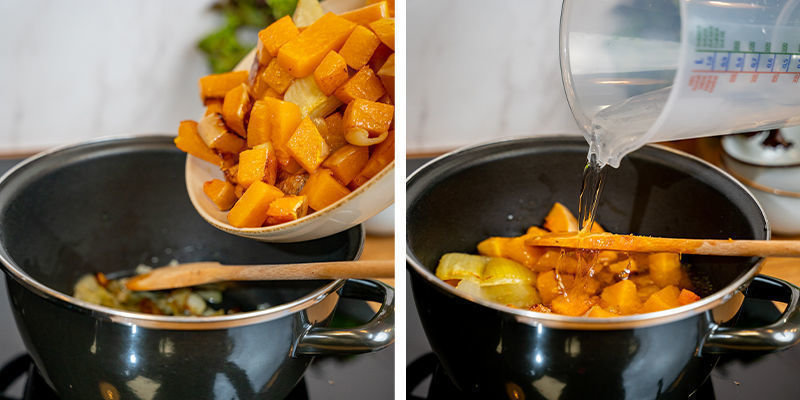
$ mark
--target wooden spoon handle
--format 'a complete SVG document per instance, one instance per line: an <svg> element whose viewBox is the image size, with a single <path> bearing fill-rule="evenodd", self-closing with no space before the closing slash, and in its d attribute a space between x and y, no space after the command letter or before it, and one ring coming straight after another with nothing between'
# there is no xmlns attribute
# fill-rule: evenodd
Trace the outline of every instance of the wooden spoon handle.
<svg viewBox="0 0 800 400"><path fill-rule="evenodd" d="M138 291L145 290L162 290L225 281L293 280L335 279L358 278L392 278L394 273L394 260L364 260L362 261L348 261L293 264L255 265L222 265L216 262L200 262L157 268L146 274L136 276L128 280L126 284L127 289Z"/></svg>
<svg viewBox="0 0 800 400"><path fill-rule="evenodd" d="M531 246L539 246L639 252L668 252L686 254L736 256L756 256L795 257L800 256L800 241L765 240L739 240L691 239L667 238L601 233L599 234L545 235L530 238L524 242Z"/></svg>

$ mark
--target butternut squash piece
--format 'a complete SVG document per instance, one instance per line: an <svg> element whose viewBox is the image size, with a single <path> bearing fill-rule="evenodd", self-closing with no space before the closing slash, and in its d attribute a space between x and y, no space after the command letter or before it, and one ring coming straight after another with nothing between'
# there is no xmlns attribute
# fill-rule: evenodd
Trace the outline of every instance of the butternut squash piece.
<svg viewBox="0 0 800 400"><path fill-rule="evenodd" d="M330 51L322 60L314 71L314 78L320 90L326 95L330 96L335 90L349 79L348 68L344 58L338 53L334 51Z"/></svg>
<svg viewBox="0 0 800 400"><path fill-rule="evenodd" d="M264 143L270 140L271 126L271 114L268 103L262 100L257 100L253 105L251 111L249 121L247 128L247 146L251 148Z"/></svg>
<svg viewBox="0 0 800 400"><path fill-rule="evenodd" d="M222 99L211 98L206 101L206 110L204 116L211 114L218 113L222 113L222 106L223 102Z"/></svg>
<svg viewBox="0 0 800 400"><path fill-rule="evenodd" d="M228 222L233 226L239 228L258 227L262 226L267 217L267 211L271 202L283 196L282 192L274 186L261 181L255 181L249 187L231 209L228 214Z"/></svg>
<svg viewBox="0 0 800 400"><path fill-rule="evenodd" d="M651 277L655 284L662 288L671 285L678 285L681 279L681 273L680 258L679 254L671 253L656 253L648 255L649 272Z"/></svg>
<svg viewBox="0 0 800 400"><path fill-rule="evenodd" d="M295 104L290 102L272 98L265 98L264 101L269 112L270 132L270 139L277 150L286 152L286 145L289 139L302 121L300 108Z"/></svg>
<svg viewBox="0 0 800 400"><path fill-rule="evenodd" d="M314 210L318 211L334 203L349 194L351 192L346 187L337 181L329 170L321 168L314 173L312 173L299 194L308 196L309 207Z"/></svg>
<svg viewBox="0 0 800 400"><path fill-rule="evenodd" d="M227 126L242 137L246 137L245 122L245 117L250 111L252 105L246 84L242 84L230 90L225 96L222 107L222 116Z"/></svg>
<svg viewBox="0 0 800 400"><path fill-rule="evenodd" d="M216 165L221 165L223 160L207 146L203 140L199 135L197 129L198 123L190 120L180 121L178 132L178 136L174 140L176 147L185 152L199 158Z"/></svg>
<svg viewBox="0 0 800 400"><path fill-rule="evenodd" d="M205 193L220 210L225 211L230 209L236 201L237 199L234 193L234 186L229 182L216 179L204 182L203 189Z"/></svg>
<svg viewBox="0 0 800 400"><path fill-rule="evenodd" d="M258 33L259 43L269 56L273 57L277 56L280 48L285 44L299 35L299 30L292 20L292 18L287 15L276 21ZM261 46L258 50L261 51Z"/></svg>
<svg viewBox="0 0 800 400"><path fill-rule="evenodd" d="M368 63L381 41L375 33L363 26L357 26L352 32L341 48L339 53L345 60L348 66L354 69L358 70L363 67Z"/></svg>
<svg viewBox="0 0 800 400"><path fill-rule="evenodd" d="M676 286L669 285L658 291L650 296L639 311L640 313L655 312L677 307L681 305L678 299L680 291Z"/></svg>
<svg viewBox="0 0 800 400"><path fill-rule="evenodd" d="M477 245L477 249L479 253L484 256L495 257L506 257L504 250L505 250L507 243L512 239L505 237L491 237L484 240Z"/></svg>
<svg viewBox="0 0 800 400"><path fill-rule="evenodd" d="M602 291L601 296L602 300L606 303L608 310L622 314L631 314L636 312L641 306L641 302L638 298L636 285L631 280L623 280L615 284L607 287Z"/></svg>
<svg viewBox="0 0 800 400"><path fill-rule="evenodd" d="M385 63L390 55L394 54L393 50L387 46L381 43L378 47L373 53L372 57L369 62L369 67L374 71L379 71Z"/></svg>
<svg viewBox="0 0 800 400"><path fill-rule="evenodd" d="M590 309L587 314L588 317L599 318L606 318L615 317L619 316L619 315L604 309L597 305L593 305Z"/></svg>
<svg viewBox="0 0 800 400"><path fill-rule="evenodd" d="M327 144L319 133L314 124L309 118L305 118L301 122L287 143L287 148L290 155L309 173L313 173L326 158L331 153Z"/></svg>
<svg viewBox="0 0 800 400"><path fill-rule="evenodd" d="M562 289L556 276L555 271L551 270L538 274L536 284L537 289L542 299L543 303L550 303L553 299L562 294ZM564 288L570 287L574 282L574 276L567 274L560 274L561 282L564 286Z"/></svg>
<svg viewBox="0 0 800 400"><path fill-rule="evenodd" d="M376 3L365 6L358 9L352 10L341 14L341 17L358 24L365 26L372 22L380 19L389 17L389 11L387 1L381 1Z"/></svg>
<svg viewBox="0 0 800 400"><path fill-rule="evenodd" d="M610 264L608 267L610 272L617 274L623 273L629 274L629 273L638 271L638 264L634 258L629 258Z"/></svg>
<svg viewBox="0 0 800 400"><path fill-rule="evenodd" d="M543 249L534 247L526 246L524 242L525 239L521 237L515 237L510 240L505 242L505 245L502 251L505 257L524 265L532 270L537 262L537 261L544 251Z"/></svg>
<svg viewBox="0 0 800 400"><path fill-rule="evenodd" d="M347 144L347 142L344 136L344 132L342 114L338 112L336 112L325 118L326 131L321 133L328 144L332 151L335 151Z"/></svg>
<svg viewBox="0 0 800 400"><path fill-rule="evenodd" d="M276 183L278 162L274 147L270 142L266 142L248 150L242 151L239 155L239 162L237 172L237 183L247 189L254 181L263 181L272 185Z"/></svg>
<svg viewBox="0 0 800 400"><path fill-rule="evenodd" d="M301 173L297 174L289 175L283 179L278 183L277 187L287 195L298 195L304 186L309 176L307 173Z"/></svg>
<svg viewBox="0 0 800 400"><path fill-rule="evenodd" d="M383 65L380 69L377 74L381 81L387 93L394 102L394 93L395 71L395 63L394 52L387 59Z"/></svg>
<svg viewBox="0 0 800 400"><path fill-rule="evenodd" d="M308 200L307 196L286 196L274 200L271 202L267 211L266 225L273 225L296 220L303 217L307 214L308 206Z"/></svg>
<svg viewBox="0 0 800 400"><path fill-rule="evenodd" d="M265 75L268 74L266 67L263 67L258 73L249 89L252 96L254 100L260 100L266 97L281 98L281 93L279 93L269 85L268 80L270 79Z"/></svg>
<svg viewBox="0 0 800 400"><path fill-rule="evenodd" d="M279 49L277 59L281 66L287 70L293 77L300 78L310 75L329 51L339 49L356 26L355 24L332 13L327 13L317 20L297 36L286 43Z"/></svg>
<svg viewBox="0 0 800 400"><path fill-rule="evenodd" d="M198 83L199 85L200 96L204 103L211 98L224 98L228 91L241 84L247 81L249 73L248 71L232 71L224 73L208 75L200 78Z"/></svg>
<svg viewBox="0 0 800 400"><path fill-rule="evenodd" d="M203 118L197 125L197 130L204 143L210 148L223 152L237 154L245 147L245 140L228 130L220 114L211 114Z"/></svg>
<svg viewBox="0 0 800 400"><path fill-rule="evenodd" d="M265 69L262 77L268 85L270 87L278 93L283 94L288 88L291 85L294 78L286 69L281 66L277 59L272 59Z"/></svg>
<svg viewBox="0 0 800 400"><path fill-rule="evenodd" d="M394 131L389 131L389 135L385 140L374 147L369 160L362 171L357 175L349 185L352 189L357 188L376 175L394 160Z"/></svg>
<svg viewBox="0 0 800 400"><path fill-rule="evenodd" d="M578 260L571 256L563 253L559 250L553 249L542 249L542 253L532 268L537 271L558 270L558 271L573 274L577 272L578 264Z"/></svg>
<svg viewBox="0 0 800 400"><path fill-rule="evenodd" d="M554 298L551 303L551 307L554 312L559 314L573 316L580 316L586 314L589 309L594 305L594 302L585 294L578 291L568 291L566 295L561 295Z"/></svg>
<svg viewBox="0 0 800 400"><path fill-rule="evenodd" d="M348 104L343 116L343 125L345 129L350 128L361 128L366 130L372 134L378 134L388 131L391 125L394 115L394 106L363 99L356 99Z"/></svg>
<svg viewBox="0 0 800 400"><path fill-rule="evenodd" d="M552 232L576 232L580 229L576 218L563 204L556 202L551 209L545 218L544 227L545 228Z"/></svg>
<svg viewBox="0 0 800 400"><path fill-rule="evenodd" d="M344 103L349 103L356 99L363 99L371 101L375 101L385 94L385 89L380 80L374 72L369 66L364 66L354 75L334 92L335 96Z"/></svg>
<svg viewBox="0 0 800 400"><path fill-rule="evenodd" d="M395 28L394 19L383 18L369 23L369 28L374 32L381 42L393 50L394 50L395 34Z"/></svg>
<svg viewBox="0 0 800 400"><path fill-rule="evenodd" d="M686 289L682 289L678 297L678 301L680 305L686 305L694 302L700 300L700 296L691 291Z"/></svg>
<svg viewBox="0 0 800 400"><path fill-rule="evenodd" d="M329 169L337 180L345 186L351 182L355 177L365 166L369 159L369 148L351 145L345 145L330 155L322 164L323 167Z"/></svg>
<svg viewBox="0 0 800 400"><path fill-rule="evenodd" d="M373 4L378 3L384 1L386 1L388 8L390 17L394 18L395 8L395 0L367 0L365 4Z"/></svg>

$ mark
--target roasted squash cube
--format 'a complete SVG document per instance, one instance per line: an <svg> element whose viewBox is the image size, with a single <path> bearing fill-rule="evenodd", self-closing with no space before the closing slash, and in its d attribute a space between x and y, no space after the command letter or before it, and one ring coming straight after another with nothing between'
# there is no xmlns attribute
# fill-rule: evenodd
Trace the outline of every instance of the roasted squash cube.
<svg viewBox="0 0 800 400"><path fill-rule="evenodd" d="M389 57L380 69L379 69L377 74L381 81L387 93L394 102L394 96L395 68L394 54L389 56Z"/></svg>
<svg viewBox="0 0 800 400"><path fill-rule="evenodd" d="M393 50L394 50L395 34L395 28L394 19L382 18L383 19L376 20L370 23L369 24L370 29L375 33L381 42Z"/></svg>
<svg viewBox="0 0 800 400"><path fill-rule="evenodd" d="M206 112L205 110L204 116L215 113L222 113L222 108L223 100L218 98L210 98L205 102L206 108Z"/></svg>
<svg viewBox="0 0 800 400"><path fill-rule="evenodd" d="M563 290L571 286L574 282L574 276L567 274L559 274L558 278L553 270L539 273L537 277L536 286L544 303L550 303L555 298L563 293Z"/></svg>
<svg viewBox="0 0 800 400"><path fill-rule="evenodd" d="M246 137L245 122L245 116L250 112L251 102L246 83L242 84L230 90L225 96L222 108L222 116L227 126L242 137Z"/></svg>
<svg viewBox="0 0 800 400"><path fill-rule="evenodd" d="M380 19L389 17L389 9L386 1L382 1L376 3L367 5L363 7L343 13L342 12L341 17L358 24L365 26L372 22Z"/></svg>
<svg viewBox="0 0 800 400"><path fill-rule="evenodd" d="M269 141L272 126L271 121L271 112L268 103L262 100L256 100L252 107L247 128L247 146L251 148Z"/></svg>
<svg viewBox="0 0 800 400"><path fill-rule="evenodd" d="M181 150L194 156L216 165L221 165L223 160L217 154L213 152L198 134L197 126L197 122L189 120L185 120L180 123L178 131L178 135L174 140L175 145Z"/></svg>
<svg viewBox="0 0 800 400"><path fill-rule="evenodd" d="M524 265L529 268L533 269L537 261L544 251L540 248L528 246L524 243L525 239L522 237L516 237L504 243L505 245L502 251L505 257Z"/></svg>
<svg viewBox="0 0 800 400"><path fill-rule="evenodd" d="M394 160L394 131L389 131L387 138L382 142L374 146L369 160L362 170L351 182L349 186L353 188L357 188L376 175Z"/></svg>
<svg viewBox="0 0 800 400"><path fill-rule="evenodd" d="M305 118L301 122L287 143L287 149L291 156L309 173L313 173L326 158L330 154L330 150L314 124L309 118Z"/></svg>
<svg viewBox="0 0 800 400"><path fill-rule="evenodd" d="M345 129L350 128L359 128L367 130L371 134L377 135L389 130L394 116L394 106L363 99L356 99L349 103L343 115L343 125Z"/></svg>
<svg viewBox="0 0 800 400"><path fill-rule="evenodd" d="M245 147L245 140L228 130L222 118L221 114L211 114L203 118L197 125L197 130L204 143L210 148L223 152L237 154Z"/></svg>
<svg viewBox="0 0 800 400"><path fill-rule="evenodd" d="M348 68L346 61L340 54L334 51L330 51L322 60L314 71L314 78L320 90L328 96L332 94L335 90L349 79Z"/></svg>
<svg viewBox="0 0 800 400"><path fill-rule="evenodd" d="M505 253L504 251L508 242L513 238L501 237L491 237L484 240L477 245L477 249L479 253L484 256L495 257L506 257Z"/></svg>
<svg viewBox="0 0 800 400"><path fill-rule="evenodd" d="M381 42L377 35L363 26L357 26L352 32L338 53L345 59L347 65L356 70L360 69L366 65Z"/></svg>
<svg viewBox="0 0 800 400"><path fill-rule="evenodd" d="M650 276L657 285L662 288L671 285L678 285L681 279L681 274L680 255L675 253L656 253L648 255L648 260Z"/></svg>
<svg viewBox="0 0 800 400"><path fill-rule="evenodd" d="M204 103L211 98L217 98L221 99L233 88L247 81L249 73L248 71L234 71L224 73L208 75L200 78L198 84L199 84L200 96Z"/></svg>
<svg viewBox="0 0 800 400"><path fill-rule="evenodd" d="M363 99L371 101L375 101L382 97L385 93L385 89L382 84L380 79L369 66L364 66L345 83L335 90L334 95L344 103L349 103L355 99Z"/></svg>
<svg viewBox="0 0 800 400"><path fill-rule="evenodd" d="M597 305L592 306L587 314L588 317L599 318L607 318L620 316Z"/></svg>
<svg viewBox="0 0 800 400"><path fill-rule="evenodd" d="M203 188L204 192L220 210L225 211L230 209L236 201L237 199L234 193L234 186L229 182L216 179L204 182Z"/></svg>
<svg viewBox="0 0 800 400"><path fill-rule="evenodd" d="M576 218L563 204L556 202L551 209L545 218L544 227L552 232L577 232L579 229L579 225Z"/></svg>
<svg viewBox="0 0 800 400"><path fill-rule="evenodd" d="M273 144L280 154L281 151L288 155L288 151L286 145L289 139L302 121L300 108L294 103L272 98L266 98L260 101L263 101L268 112L269 132L269 139Z"/></svg>
<svg viewBox="0 0 800 400"><path fill-rule="evenodd" d="M271 88L280 94L283 94L293 82L294 78L291 74L278 63L277 59L273 59L269 63L261 76L268 85Z"/></svg>
<svg viewBox="0 0 800 400"><path fill-rule="evenodd" d="M277 56L280 48L286 43L298 36L300 32L288 15L279 19L258 33L259 45L259 53L263 48L269 56L273 57Z"/></svg>
<svg viewBox="0 0 800 400"><path fill-rule="evenodd" d="M255 181L245 191L241 197L234 205L229 212L227 217L230 224L236 228L258 227L262 226L267 217L267 211L271 202L283 196L282 192L274 186L261 181Z"/></svg>
<svg viewBox="0 0 800 400"><path fill-rule="evenodd" d="M350 145L345 145L338 150L332 153L322 164L322 166L332 171L335 178L344 185L348 185L364 167L369 159L369 149L365 147Z"/></svg>
<svg viewBox="0 0 800 400"><path fill-rule="evenodd" d="M656 292L649 297L640 310L641 313L654 312L665 310L677 307L681 305L678 299L680 291L676 286L669 285Z"/></svg>
<svg viewBox="0 0 800 400"><path fill-rule="evenodd" d="M569 290L565 293L554 298L551 303L551 307L554 312L559 314L573 316L583 316L594 305L594 301L587 295L579 291L573 291Z"/></svg>
<svg viewBox="0 0 800 400"><path fill-rule="evenodd" d="M313 210L318 211L334 203L349 194L350 192L346 187L337 181L329 170L321 168L314 173L312 173L299 194L308 196L309 206Z"/></svg>
<svg viewBox="0 0 800 400"><path fill-rule="evenodd" d="M555 270L572 274L576 273L578 268L578 260L574 257L561 250L548 249L546 250L542 250L542 253L533 266L534 270L539 271Z"/></svg>
<svg viewBox="0 0 800 400"><path fill-rule="evenodd" d="M391 55L395 52L387 46L381 43L378 47L374 52L369 62L369 66L371 70L375 71L379 71L383 66Z"/></svg>
<svg viewBox="0 0 800 400"><path fill-rule="evenodd" d="M237 183L247 188L255 181L263 181L272 185L276 182L278 162L274 147L270 142L266 142L251 149L242 151L239 156L239 166L237 172Z"/></svg>
<svg viewBox="0 0 800 400"><path fill-rule="evenodd" d="M342 113L337 112L330 115L324 119L326 127L324 132L320 132L330 147L332 151L335 151L347 144L344 131Z"/></svg>
<svg viewBox="0 0 800 400"><path fill-rule="evenodd" d="M303 217L307 214L308 206L308 200L306 196L286 196L274 200L271 202L267 211L266 225L273 225L296 220Z"/></svg>
<svg viewBox="0 0 800 400"><path fill-rule="evenodd" d="M680 305L686 305L694 302L700 300L700 296L691 291L686 289L682 289L678 297L678 301Z"/></svg>
<svg viewBox="0 0 800 400"><path fill-rule="evenodd" d="M297 36L285 43L278 51L277 59L283 67L294 77L301 78L310 75L329 51L339 49L356 26L354 23L332 13L327 13L310 25Z"/></svg>
<svg viewBox="0 0 800 400"><path fill-rule="evenodd" d="M637 287L631 280L624 280L607 287L601 292L601 298L605 303L605 307L614 312L621 314L631 314L636 312L641 306L641 302L637 294Z"/></svg>

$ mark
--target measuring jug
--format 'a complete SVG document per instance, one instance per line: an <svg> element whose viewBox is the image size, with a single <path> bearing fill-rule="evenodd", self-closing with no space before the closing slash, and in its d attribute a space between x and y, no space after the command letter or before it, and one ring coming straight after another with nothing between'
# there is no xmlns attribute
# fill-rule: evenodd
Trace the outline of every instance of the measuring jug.
<svg viewBox="0 0 800 400"><path fill-rule="evenodd" d="M562 77L570 107L600 164L618 166L622 156L649 142L653 142L776 128L800 124L800 0L732 0L710 1L685 0L563 0L560 33L560 54Z"/></svg>

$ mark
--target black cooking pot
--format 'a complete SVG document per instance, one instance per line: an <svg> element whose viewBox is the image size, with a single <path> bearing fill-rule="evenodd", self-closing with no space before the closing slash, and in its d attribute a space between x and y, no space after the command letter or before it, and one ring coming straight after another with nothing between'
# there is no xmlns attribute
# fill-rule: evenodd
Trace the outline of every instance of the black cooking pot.
<svg viewBox="0 0 800 400"><path fill-rule="evenodd" d="M65 399L253 399L282 398L293 388L315 355L357 353L382 349L393 341L393 290L379 282L356 280L246 283L232 287L223 292L228 307L240 307L245 313L209 317L170 317L119 311L81 301L70 296L77 278L88 273L103 272L109 275L132 270L137 264L162 265L174 259L181 262L216 260L226 264L253 264L351 260L359 258L365 236L361 227L313 241L287 244L270 244L228 235L208 225L191 206L184 187L185 155L175 148L169 137L155 136L104 140L43 153L20 164L0 179L0 259L4 267L13 313L25 344L48 383ZM355 329L327 329L340 296L381 302L382 307L371 321Z"/></svg>
<svg viewBox="0 0 800 400"><path fill-rule="evenodd" d="M697 278L706 280L711 286L700 301L686 306L650 314L601 319L538 313L471 298L435 277L434 272L440 257L447 252L474 252L478 242L490 236L519 236L531 225L540 225L553 203L558 201L575 211L588 148L581 138L543 138L504 141L460 150L434 160L413 174L407 181L407 257L414 299L428 340L450 378L462 390L483 398L566 399L602 398L617 399L686 399L707 377L719 353L748 350L776 350L800 342L799 288L786 282L758 274L760 258L684 256ZM620 168L609 173L598 213L598 222L609 231L673 237L700 238L769 239L769 230L763 211L748 191L724 172L697 158L661 147L647 146L626 157ZM757 329L739 330L724 327L734 320L745 295L789 303L785 313L775 324Z"/></svg>

